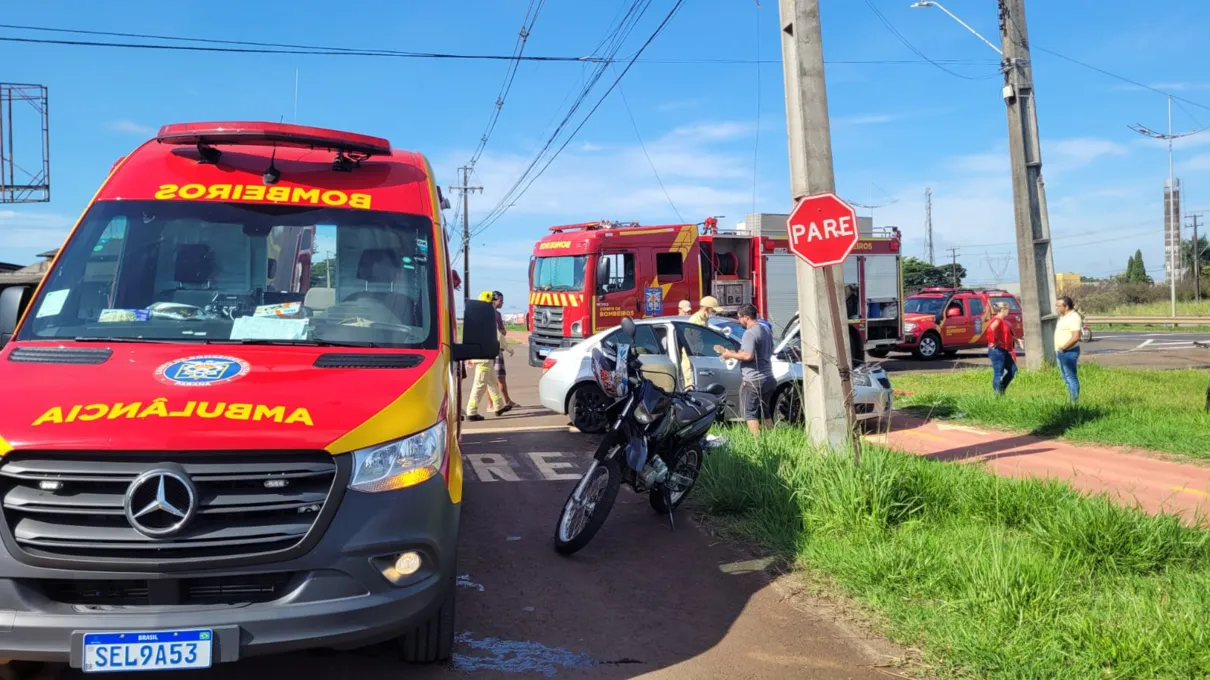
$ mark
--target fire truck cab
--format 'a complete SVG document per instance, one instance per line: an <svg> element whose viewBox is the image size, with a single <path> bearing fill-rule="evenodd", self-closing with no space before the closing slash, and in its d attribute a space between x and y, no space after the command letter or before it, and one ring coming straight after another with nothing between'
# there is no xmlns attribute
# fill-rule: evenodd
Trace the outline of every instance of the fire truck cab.
<svg viewBox="0 0 1210 680"><path fill-rule="evenodd" d="M529 363L539 367L551 351L575 344L601 330L618 325L621 319L676 315L679 302L688 299L695 307L703 296L712 295L720 302L722 315L733 315L743 303L753 303L778 338L793 322L798 310L795 256L788 249L785 214L753 214L732 230L719 230L717 217L696 224L646 226L635 223L594 222L555 227L535 245L530 267L529 332ZM868 218L859 218L860 242L844 265L846 309L850 327L850 353L857 362L867 353L883 356L902 341L900 239L898 229L891 227L875 233Z"/></svg>

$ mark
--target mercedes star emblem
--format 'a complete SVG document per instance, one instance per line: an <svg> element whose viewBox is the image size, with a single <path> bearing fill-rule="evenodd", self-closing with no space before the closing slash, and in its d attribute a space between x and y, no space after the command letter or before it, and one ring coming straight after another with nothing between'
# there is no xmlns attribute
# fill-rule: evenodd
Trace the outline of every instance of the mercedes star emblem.
<svg viewBox="0 0 1210 680"><path fill-rule="evenodd" d="M551 314L549 310L544 310L540 313L542 313L542 326L549 326L551 323Z"/></svg>
<svg viewBox="0 0 1210 680"><path fill-rule="evenodd" d="M163 538L181 531L193 518L197 509L197 492L191 480L184 473L166 469L154 469L139 475L128 487L124 502L125 515L132 528L151 538Z"/></svg>

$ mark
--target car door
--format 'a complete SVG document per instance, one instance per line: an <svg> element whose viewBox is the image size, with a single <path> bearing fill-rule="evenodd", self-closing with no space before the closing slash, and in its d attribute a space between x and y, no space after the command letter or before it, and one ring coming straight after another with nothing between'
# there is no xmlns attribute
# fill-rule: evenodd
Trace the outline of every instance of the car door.
<svg viewBox="0 0 1210 680"><path fill-rule="evenodd" d="M667 391L674 391L677 386L676 377L679 373L679 362L673 362L671 345L667 324L645 324L636 324L636 337L633 345L644 370L644 375L659 387ZM620 329L606 336L601 343L603 350L610 354L616 353L617 345L630 342ZM671 382L661 376L672 376ZM654 371L648 371L652 367L659 367Z"/></svg>
<svg viewBox="0 0 1210 680"><path fill-rule="evenodd" d="M977 346L986 342L984 334L986 329L984 316L985 314L985 307L983 299L979 297L972 296L967 301L967 310L972 329L972 334L968 345Z"/></svg>
<svg viewBox="0 0 1210 680"><path fill-rule="evenodd" d="M971 343L971 338L974 332L974 326L973 321L969 315L963 298L956 296L945 306L941 326L942 341L944 349L948 351L967 346Z"/></svg>
<svg viewBox="0 0 1210 680"><path fill-rule="evenodd" d="M739 351L739 342L723 335L712 328L688 323L676 323L678 340L688 353L698 389L704 389L714 383L722 384L726 391L727 408L733 413L737 413L741 380L739 362L723 360L714 348L719 345L731 351Z"/></svg>
<svg viewBox="0 0 1210 680"><path fill-rule="evenodd" d="M605 280L597 281L596 298L596 315L600 326L609 326L619 324L622 317L641 318L643 309L643 298L637 284L636 273L636 253L632 250L612 250L602 253L601 257L607 264L608 276Z"/></svg>

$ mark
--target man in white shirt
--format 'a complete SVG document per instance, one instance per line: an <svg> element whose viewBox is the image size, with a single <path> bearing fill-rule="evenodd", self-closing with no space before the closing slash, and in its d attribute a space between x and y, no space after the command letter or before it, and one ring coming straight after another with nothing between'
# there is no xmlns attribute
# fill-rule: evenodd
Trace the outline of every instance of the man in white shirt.
<svg viewBox="0 0 1210 680"><path fill-rule="evenodd" d="M1078 377L1078 361L1080 354L1080 343L1082 322L1080 316L1074 309L1074 304L1070 297L1064 296L1056 299L1056 307L1060 316L1056 325L1054 340L1057 360L1063 380L1073 403L1078 401L1080 389Z"/></svg>

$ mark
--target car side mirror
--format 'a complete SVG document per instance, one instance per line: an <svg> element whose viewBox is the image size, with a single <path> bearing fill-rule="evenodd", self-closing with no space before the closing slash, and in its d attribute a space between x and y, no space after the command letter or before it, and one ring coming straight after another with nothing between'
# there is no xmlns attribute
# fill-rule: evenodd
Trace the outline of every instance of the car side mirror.
<svg viewBox="0 0 1210 680"><path fill-rule="evenodd" d="M456 361L483 359L494 359L500 354L500 341L496 322L495 309L491 303L477 300L468 300L465 304L463 318L462 341L454 345L452 351L452 358Z"/></svg>
<svg viewBox="0 0 1210 680"><path fill-rule="evenodd" d="M961 310L956 307L948 307L945 313L945 317L950 318L957 317L961 315Z"/></svg>
<svg viewBox="0 0 1210 680"><path fill-rule="evenodd" d="M27 286L11 286L0 291L0 346L5 345L13 336L21 316L29 302L32 290Z"/></svg>

